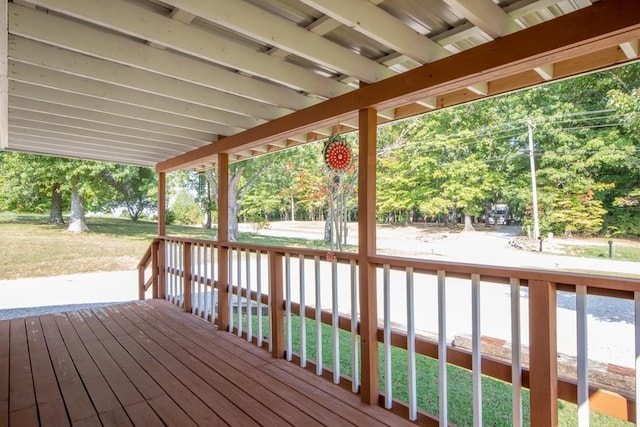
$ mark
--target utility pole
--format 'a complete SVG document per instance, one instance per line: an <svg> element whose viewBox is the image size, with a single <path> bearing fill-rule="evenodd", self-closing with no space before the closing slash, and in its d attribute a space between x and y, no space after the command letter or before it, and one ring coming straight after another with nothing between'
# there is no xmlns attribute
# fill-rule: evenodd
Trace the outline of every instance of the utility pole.
<svg viewBox="0 0 640 427"><path fill-rule="evenodd" d="M533 126L530 118L527 119L529 142L530 165L531 171L531 180L532 188L533 208L534 232L534 237L536 240L540 238L539 223L537 200L537 187L536 183L535 160L534 156L533 133Z"/></svg>

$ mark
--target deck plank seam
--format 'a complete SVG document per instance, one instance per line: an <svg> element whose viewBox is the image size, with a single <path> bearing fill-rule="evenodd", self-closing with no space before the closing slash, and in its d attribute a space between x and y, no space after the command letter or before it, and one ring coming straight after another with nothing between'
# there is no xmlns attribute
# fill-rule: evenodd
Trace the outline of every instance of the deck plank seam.
<svg viewBox="0 0 640 427"><path fill-rule="evenodd" d="M193 412L189 414L195 422L208 420L207 416L213 415L218 418L218 422L223 422L207 404L208 403L202 401L201 397L196 394L176 376L171 374L175 385L181 388L181 393L173 394L166 390L168 395L184 410L184 406L190 403L184 400L184 396L191 395L193 400L190 401ZM131 338L138 344L143 351L150 355L153 360L163 372L165 374L172 371L158 358L164 356L164 352L155 353L148 348L151 344L151 339L145 334L132 324L123 315L113 318L124 330L130 329ZM182 404L175 399L178 398L182 400ZM205 415L206 411L211 413ZM194 413L197 409L198 414Z"/></svg>
<svg viewBox="0 0 640 427"><path fill-rule="evenodd" d="M190 361L190 363L184 363L184 367L192 372L196 376L203 375L208 371L218 377L217 381L223 381L219 384L215 384L216 380L200 377L204 382L219 393L221 397L226 398L228 393L238 392L242 394L241 399L249 399L259 404L263 413L271 411L259 401L251 398L246 392L237 387L222 374L212 369L200 359L187 350L184 346L179 346L179 352L183 354L184 362ZM146 319L140 315L139 310L132 310L130 307L122 310L126 316L152 338L155 336L156 343L162 347L170 354L174 354L178 353L177 349L172 350L166 346L178 346L174 339L179 337L175 335L168 335L166 330L161 330L163 324L157 323L151 323ZM254 415L246 411L236 403L236 399L226 399L229 403L237 408L258 423L264 422L264 419L256 419ZM225 384L232 389L224 392L216 390L216 385L219 387ZM158 340L162 337L169 338L165 346ZM202 372L198 369L194 369L194 364L199 364L205 368ZM277 416L274 412L273 416ZM278 415L278 419L282 420Z"/></svg>

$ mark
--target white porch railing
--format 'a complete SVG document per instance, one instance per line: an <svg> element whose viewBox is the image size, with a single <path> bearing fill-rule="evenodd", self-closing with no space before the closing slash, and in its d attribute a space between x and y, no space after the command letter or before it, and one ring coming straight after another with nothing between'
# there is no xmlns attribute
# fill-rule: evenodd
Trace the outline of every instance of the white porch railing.
<svg viewBox="0 0 640 427"><path fill-rule="evenodd" d="M638 398L638 374L630 382L631 386L609 386L590 380L590 361L588 355L589 320L587 316L590 301L595 296L605 296L632 304L635 320L633 335L635 342L632 371L640 369L640 280L545 271L429 261L385 256L371 256L367 261L377 272L375 286L378 304L378 339L381 344L381 405L411 420L437 419L442 426L456 420L449 398L452 385L447 373L454 366L471 370L473 425L482 425L484 420L482 384L489 377L511 383L511 425L522 425L529 388L531 405L547 411L551 421L557 412L558 401L548 399L550 388L556 388L558 398L578 404L578 425L588 425L590 409L635 423ZM356 255L295 248L280 248L234 243L222 243L165 237L155 241L158 278L153 280L154 293L217 325L226 324L231 332L272 351L275 357L283 357L358 393L360 385L360 361L358 260ZM574 296L575 313L575 375L558 368L558 332L567 329L567 324L558 325L558 294ZM420 362L426 357L437 360L437 406L427 413L423 405L425 389L416 380L422 375ZM226 251L228 266L223 274L218 267L219 251ZM400 357L405 358L406 372L399 373L394 363ZM507 343L494 352L485 341ZM470 336L469 346L457 344L459 335ZM218 313L227 313L226 321L220 323ZM141 287L149 283L142 274ZM218 300L218 294L229 296ZM218 273L228 276L223 281ZM407 380L394 381L396 376Z"/></svg>

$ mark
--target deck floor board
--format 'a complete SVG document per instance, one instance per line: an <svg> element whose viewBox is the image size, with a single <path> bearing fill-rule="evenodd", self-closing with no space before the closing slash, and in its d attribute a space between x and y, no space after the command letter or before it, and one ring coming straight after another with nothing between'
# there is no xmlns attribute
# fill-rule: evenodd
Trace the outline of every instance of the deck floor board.
<svg viewBox="0 0 640 427"><path fill-rule="evenodd" d="M204 320L186 313L166 301L153 300L53 315L0 321L0 427L43 426L129 426L264 425L269 426L298 425L309 427L324 425L338 426L359 425L402 425L408 422L383 409L362 404L357 396L288 362L271 358L269 353L228 333L220 331Z"/></svg>
<svg viewBox="0 0 640 427"><path fill-rule="evenodd" d="M0 345L0 427L7 427L9 423L9 362L10 358L9 353L9 345ZM10 343L10 322L6 321L4 322L0 322L0 343Z"/></svg>

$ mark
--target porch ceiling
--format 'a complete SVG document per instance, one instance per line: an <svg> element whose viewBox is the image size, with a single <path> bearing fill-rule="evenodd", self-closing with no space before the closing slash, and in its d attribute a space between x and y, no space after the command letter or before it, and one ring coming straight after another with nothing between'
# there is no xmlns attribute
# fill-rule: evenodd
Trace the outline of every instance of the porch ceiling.
<svg viewBox="0 0 640 427"><path fill-rule="evenodd" d="M7 37L0 41L0 146L7 150L152 166L162 164L161 171L185 167L203 168L215 161L215 153L222 149L231 154L231 161L319 139L335 133L357 129L354 109L363 107L359 84L363 83L386 91L383 81L404 73L410 81L426 63L447 64L447 59L458 58L457 65L474 56L481 45L512 49L543 45L557 34L530 31L538 25L584 8L596 10L639 9L631 0L548 0L249 0L16 0L3 2L0 22L6 15ZM640 26L633 17L620 26L616 40L595 49L557 51L541 61L500 73L475 73L474 79L464 79L452 68L452 78L437 93L412 89L396 94L390 92L364 106L378 107L378 122L385 122L636 59L638 32L620 30ZM352 108L335 109L335 113L317 115L323 100L360 99ZM564 30L585 38L594 36L573 27L569 17L561 19ZM515 32L523 35L514 43L495 44ZM494 69L490 59L483 70ZM221 138L227 138L224 146L218 145Z"/></svg>

